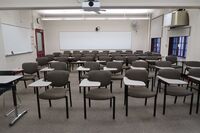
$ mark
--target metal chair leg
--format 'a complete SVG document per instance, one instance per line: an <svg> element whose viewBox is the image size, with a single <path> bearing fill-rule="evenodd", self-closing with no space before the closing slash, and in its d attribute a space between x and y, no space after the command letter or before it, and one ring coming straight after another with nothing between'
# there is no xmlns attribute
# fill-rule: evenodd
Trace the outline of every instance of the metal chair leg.
<svg viewBox="0 0 200 133"><path fill-rule="evenodd" d="M49 98L49 107L52 107L51 100Z"/></svg>
<svg viewBox="0 0 200 133"><path fill-rule="evenodd" d="M123 80L121 79L120 86L122 89L122 84Z"/></svg>
<svg viewBox="0 0 200 133"><path fill-rule="evenodd" d="M38 88L36 86L36 92L37 100L38 112L38 116L40 120L41 118L40 105L39 96Z"/></svg>
<svg viewBox="0 0 200 133"><path fill-rule="evenodd" d="M153 116L155 117L156 116L156 112L157 102L157 96L156 94L154 101L154 111Z"/></svg>
<svg viewBox="0 0 200 133"><path fill-rule="evenodd" d="M72 107L72 100L71 91L71 87L70 83L68 83L69 91L70 104L70 107Z"/></svg>
<svg viewBox="0 0 200 133"><path fill-rule="evenodd" d="M175 96L174 103L175 105L177 101L177 96Z"/></svg>
<svg viewBox="0 0 200 133"><path fill-rule="evenodd" d="M110 100L110 107L112 107L112 97Z"/></svg>
<svg viewBox="0 0 200 133"><path fill-rule="evenodd" d="M84 88L83 96L84 102L84 119L88 118L87 117L86 110L86 95L85 97L86 93L85 95L86 91L85 93L85 86Z"/></svg>
<svg viewBox="0 0 200 133"><path fill-rule="evenodd" d="M189 114L191 115L192 113L193 101L193 95L192 93L191 97L190 110Z"/></svg>
<svg viewBox="0 0 200 133"><path fill-rule="evenodd" d="M145 107L147 104L147 98L145 98Z"/></svg>
<svg viewBox="0 0 200 133"><path fill-rule="evenodd" d="M165 115L166 102L166 87L167 85L165 83L164 94L163 107L163 115Z"/></svg>
<svg viewBox="0 0 200 133"><path fill-rule="evenodd" d="M125 105L126 107L126 116L128 116L128 96L126 95Z"/></svg>
<svg viewBox="0 0 200 133"><path fill-rule="evenodd" d="M66 103L66 118L68 119L69 118L69 114L68 101L68 97L67 96L65 97Z"/></svg>
<svg viewBox="0 0 200 133"><path fill-rule="evenodd" d="M113 119L115 119L115 97L113 97Z"/></svg>
<svg viewBox="0 0 200 133"><path fill-rule="evenodd" d="M196 110L196 114L198 114L199 107L199 103L200 91L198 89L197 101Z"/></svg>
<svg viewBox="0 0 200 133"><path fill-rule="evenodd" d="M27 85L25 79L24 82L25 88L27 88Z"/></svg>

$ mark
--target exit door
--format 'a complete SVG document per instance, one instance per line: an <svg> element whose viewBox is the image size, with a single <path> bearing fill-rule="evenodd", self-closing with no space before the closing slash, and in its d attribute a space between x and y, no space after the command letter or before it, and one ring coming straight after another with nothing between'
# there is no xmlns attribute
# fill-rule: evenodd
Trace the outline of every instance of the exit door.
<svg viewBox="0 0 200 133"><path fill-rule="evenodd" d="M36 42L37 56L37 57L41 57L45 56L44 41L44 31L41 29L35 29Z"/></svg>

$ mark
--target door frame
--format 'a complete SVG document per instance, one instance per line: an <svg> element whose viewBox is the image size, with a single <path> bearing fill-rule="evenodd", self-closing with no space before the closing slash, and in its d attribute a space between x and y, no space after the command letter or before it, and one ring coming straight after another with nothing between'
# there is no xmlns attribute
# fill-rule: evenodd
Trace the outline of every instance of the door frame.
<svg viewBox="0 0 200 133"><path fill-rule="evenodd" d="M41 57L45 56L45 51L44 38L44 30L42 29L35 29L35 35L36 43L36 47L37 57ZM38 43L37 38L38 40L37 36L37 33L41 33L42 37L42 51L38 51Z"/></svg>

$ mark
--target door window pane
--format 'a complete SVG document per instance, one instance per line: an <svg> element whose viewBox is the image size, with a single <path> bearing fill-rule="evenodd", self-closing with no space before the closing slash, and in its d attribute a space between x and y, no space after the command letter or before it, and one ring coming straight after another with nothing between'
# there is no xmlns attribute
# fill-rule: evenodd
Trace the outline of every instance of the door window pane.
<svg viewBox="0 0 200 133"><path fill-rule="evenodd" d="M42 34L38 32L37 33L37 45L38 51L43 51L42 38Z"/></svg>

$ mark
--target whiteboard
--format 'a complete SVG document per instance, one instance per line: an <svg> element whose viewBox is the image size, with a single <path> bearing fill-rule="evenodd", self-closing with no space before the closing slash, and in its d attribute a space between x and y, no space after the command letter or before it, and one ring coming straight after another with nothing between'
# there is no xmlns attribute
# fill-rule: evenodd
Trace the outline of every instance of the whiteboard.
<svg viewBox="0 0 200 133"><path fill-rule="evenodd" d="M104 49L131 49L131 32L60 32L60 49L63 50L72 50L77 49L82 50L82 49L86 50L91 49L99 49L97 50Z"/></svg>
<svg viewBox="0 0 200 133"><path fill-rule="evenodd" d="M21 27L5 24L1 24L1 26L3 38L4 47L5 51L5 55L12 55L25 53L32 52L31 41L31 29L27 28Z"/></svg>

